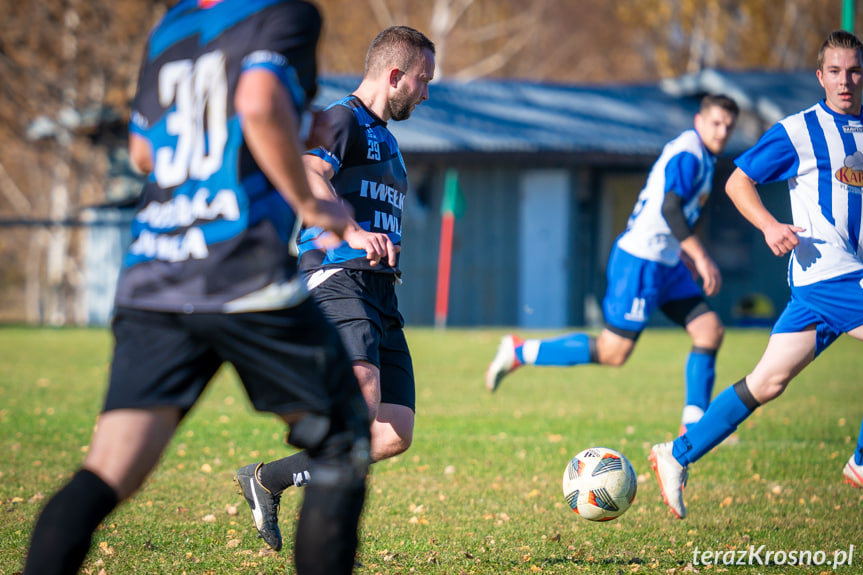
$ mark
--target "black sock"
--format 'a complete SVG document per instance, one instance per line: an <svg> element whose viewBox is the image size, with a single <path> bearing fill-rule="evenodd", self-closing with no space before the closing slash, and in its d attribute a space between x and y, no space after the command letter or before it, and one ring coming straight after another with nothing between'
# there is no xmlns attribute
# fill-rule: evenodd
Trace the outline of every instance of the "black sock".
<svg viewBox="0 0 863 575"><path fill-rule="evenodd" d="M65 486L52 497L42 510L34 529L23 575L74 575L81 565L90 547L92 534L105 517L116 507L118 500L116 493L98 475L81 468Z"/></svg>
<svg viewBox="0 0 863 575"><path fill-rule="evenodd" d="M295 562L298 575L347 575L353 572L358 541L358 525L365 497L365 486L364 481L354 479L336 484L325 481L312 481L305 489L304 501L296 527L295 546Z"/></svg>
<svg viewBox="0 0 863 575"><path fill-rule="evenodd" d="M262 465L258 473L258 477L262 485L275 494L279 494L285 489L294 485L298 477L304 480L303 484L307 481L311 460L306 451L302 450L291 456Z"/></svg>

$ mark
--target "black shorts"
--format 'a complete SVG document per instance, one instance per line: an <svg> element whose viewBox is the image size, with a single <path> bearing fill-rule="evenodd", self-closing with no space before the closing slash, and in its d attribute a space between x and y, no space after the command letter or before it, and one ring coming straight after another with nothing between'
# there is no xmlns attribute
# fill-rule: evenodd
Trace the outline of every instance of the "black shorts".
<svg viewBox="0 0 863 575"><path fill-rule="evenodd" d="M310 297L296 307L273 311L229 314L217 313L166 313L118 307L112 325L115 341L110 381L103 411L125 408L178 407L185 413L191 408L221 365L227 361L234 366L255 409L280 414L304 411L331 416L334 406L353 393L359 394L359 388L337 332L324 318Z"/></svg>
<svg viewBox="0 0 863 575"><path fill-rule="evenodd" d="M362 270L342 269L312 289L312 294L324 315L337 327L349 358L353 361L365 361L380 368L381 402L406 406L415 411L415 380L409 348L403 331L404 321L399 311L394 285L396 280L393 275Z"/></svg>

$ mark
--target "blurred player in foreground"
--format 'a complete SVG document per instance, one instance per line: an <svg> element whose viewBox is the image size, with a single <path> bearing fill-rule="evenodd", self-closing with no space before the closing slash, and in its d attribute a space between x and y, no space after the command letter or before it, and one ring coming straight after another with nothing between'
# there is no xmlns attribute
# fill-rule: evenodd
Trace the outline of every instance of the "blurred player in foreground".
<svg viewBox="0 0 863 575"><path fill-rule="evenodd" d="M341 235L351 219L344 207L312 195L303 171L298 130L301 114L316 90L316 47L322 23L316 7L297 0L182 1L169 11L149 37L132 114L130 153L134 165L149 176L133 225L133 237L118 288L113 331L116 340L107 399L82 468L46 505L34 529L24 573L30 575L75 574L86 556L94 530L113 509L141 486L180 423L224 361L234 365L256 410L277 413L290 427L289 442L308 451L315 480L308 486L297 526L295 561L298 574L350 574L354 565L358 522L364 502L369 440L367 411L338 334L310 298L288 247L298 212L307 221Z"/></svg>
<svg viewBox="0 0 863 575"><path fill-rule="evenodd" d="M658 308L670 319L686 329L693 343L685 369L686 390L681 430L699 419L710 402L715 375L715 358L722 341L724 328L718 316L709 306L704 297L718 294L721 282L720 272L700 241L692 232L712 189L716 156L722 152L731 137L738 113L735 101L721 95L708 95L702 99L699 111L694 118L694 127L667 143L653 167L635 205L624 232L616 239L607 264L607 290L603 300L605 327L597 338L581 331L553 338L524 340L511 334L504 337L486 373L486 388L492 392L498 389L504 376L523 365L562 366L593 364L621 367L628 359L654 311ZM694 275L703 279L703 289L695 282Z"/></svg>
<svg viewBox="0 0 863 575"><path fill-rule="evenodd" d="M412 359L403 331L404 321L398 309L395 287L401 274L398 264L402 231L402 209L408 189L408 178L398 145L386 122L407 120L416 106L428 99L428 88L435 71L435 46L424 34L403 25L384 29L372 42L366 54L364 77L354 93L329 106L323 113L333 136L332 142L309 151L303 158L312 192L321 199L339 199L350 204L356 217L345 231L343 244L323 252L312 243L322 232L313 222L302 231L299 244L301 269L307 274L309 289L326 317L338 328L368 407L371 424L371 455L373 462L398 455L409 448L414 433L415 387ZM288 487L316 481L307 452L303 451L271 463L252 463L238 470L236 478L252 510L259 533L271 548L278 550L282 544L277 515L280 495Z"/></svg>
<svg viewBox="0 0 863 575"><path fill-rule="evenodd" d="M793 378L843 333L863 341L863 260L861 183L863 179L863 117L860 112L863 89L863 46L855 36L842 30L830 34L818 53L816 75L825 92L825 98L814 106L786 118L768 130L752 148L735 160L737 167L727 182L725 190L743 216L763 233L765 241L777 257L791 252L788 277L792 297L776 322L764 353L752 372L717 396L701 420L675 441L653 446L650 457L657 475L664 500L679 519L687 515L682 494L688 476L687 468L728 436L759 406L781 395ZM780 223L763 206L756 185L788 180L793 224ZM844 480L857 487L863 487L863 426L855 450L843 469Z"/></svg>

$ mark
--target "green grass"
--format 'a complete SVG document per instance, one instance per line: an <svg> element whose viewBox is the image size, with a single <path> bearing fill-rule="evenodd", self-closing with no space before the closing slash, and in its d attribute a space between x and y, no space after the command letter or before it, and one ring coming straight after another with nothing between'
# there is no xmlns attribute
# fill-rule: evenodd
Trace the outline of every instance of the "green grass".
<svg viewBox="0 0 863 575"><path fill-rule="evenodd" d="M692 467L686 496L690 517L676 521L662 503L646 458L651 444L675 436L681 403L683 364L690 345L683 331L653 330L644 335L628 364L619 370L598 367L522 369L508 378L494 396L484 390L481 378L502 331L409 330L417 377L418 407L414 445L405 455L374 465L363 519L358 574L645 573L686 573L695 550L743 550L752 545L775 551L803 550L833 552L855 546L854 564L836 572L859 573L863 558L863 492L841 482L841 469L854 448L863 410L860 400L863 363L859 342L844 337L798 377L781 399L759 409L729 441ZM287 548L274 554L257 538L244 502L230 481L236 468L251 461L275 459L292 452L282 444L283 428L273 417L252 412L232 370L225 368L181 427L144 489L116 510L97 532L83 572L112 574L293 573L290 536L303 491L290 488L283 498L281 514ZM32 523L44 502L80 465L100 406L108 369L111 340L107 330L6 328L0 328L0 557L4 573L20 571ZM591 523L578 518L566 505L559 487L564 466L573 454L590 445L605 445L627 454L639 475L639 493L631 509L614 523ZM766 331L730 330L718 359L717 392L739 379L755 364L766 342ZM798 568L772 565L741 568L698 566L700 572L795 573L832 572L830 566Z"/></svg>

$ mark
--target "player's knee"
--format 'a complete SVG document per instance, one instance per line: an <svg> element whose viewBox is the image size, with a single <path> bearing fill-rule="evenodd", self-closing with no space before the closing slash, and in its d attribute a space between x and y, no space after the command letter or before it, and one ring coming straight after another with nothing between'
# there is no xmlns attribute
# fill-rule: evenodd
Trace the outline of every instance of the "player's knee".
<svg viewBox="0 0 863 575"><path fill-rule="evenodd" d="M747 377L747 384L752 395L761 405L779 397L784 392L791 380L792 376L790 373L783 372L772 374L766 377L756 377L752 375Z"/></svg>
<svg viewBox="0 0 863 575"><path fill-rule="evenodd" d="M404 435L389 434L385 435L372 433L371 454L372 461L379 461L397 456L407 451L410 447L412 443L412 432Z"/></svg>
<svg viewBox="0 0 863 575"><path fill-rule="evenodd" d="M723 326L720 321L715 327L711 335L712 339L710 349L718 349L721 345L724 338L725 331Z"/></svg>
<svg viewBox="0 0 863 575"><path fill-rule="evenodd" d="M710 312L697 317L697 318L688 324L686 328L692 338L694 346L706 349L717 350L721 345L725 334L724 326L718 316L715 312Z"/></svg>
<svg viewBox="0 0 863 575"><path fill-rule="evenodd" d="M596 359L599 364L612 367L619 367L625 364L634 348L637 338L637 334L626 336L615 333L606 328L596 340Z"/></svg>
<svg viewBox="0 0 863 575"><path fill-rule="evenodd" d="M614 350L599 351L598 358L601 365L612 367L622 367L626 362L630 354L629 350L619 349L612 349Z"/></svg>

